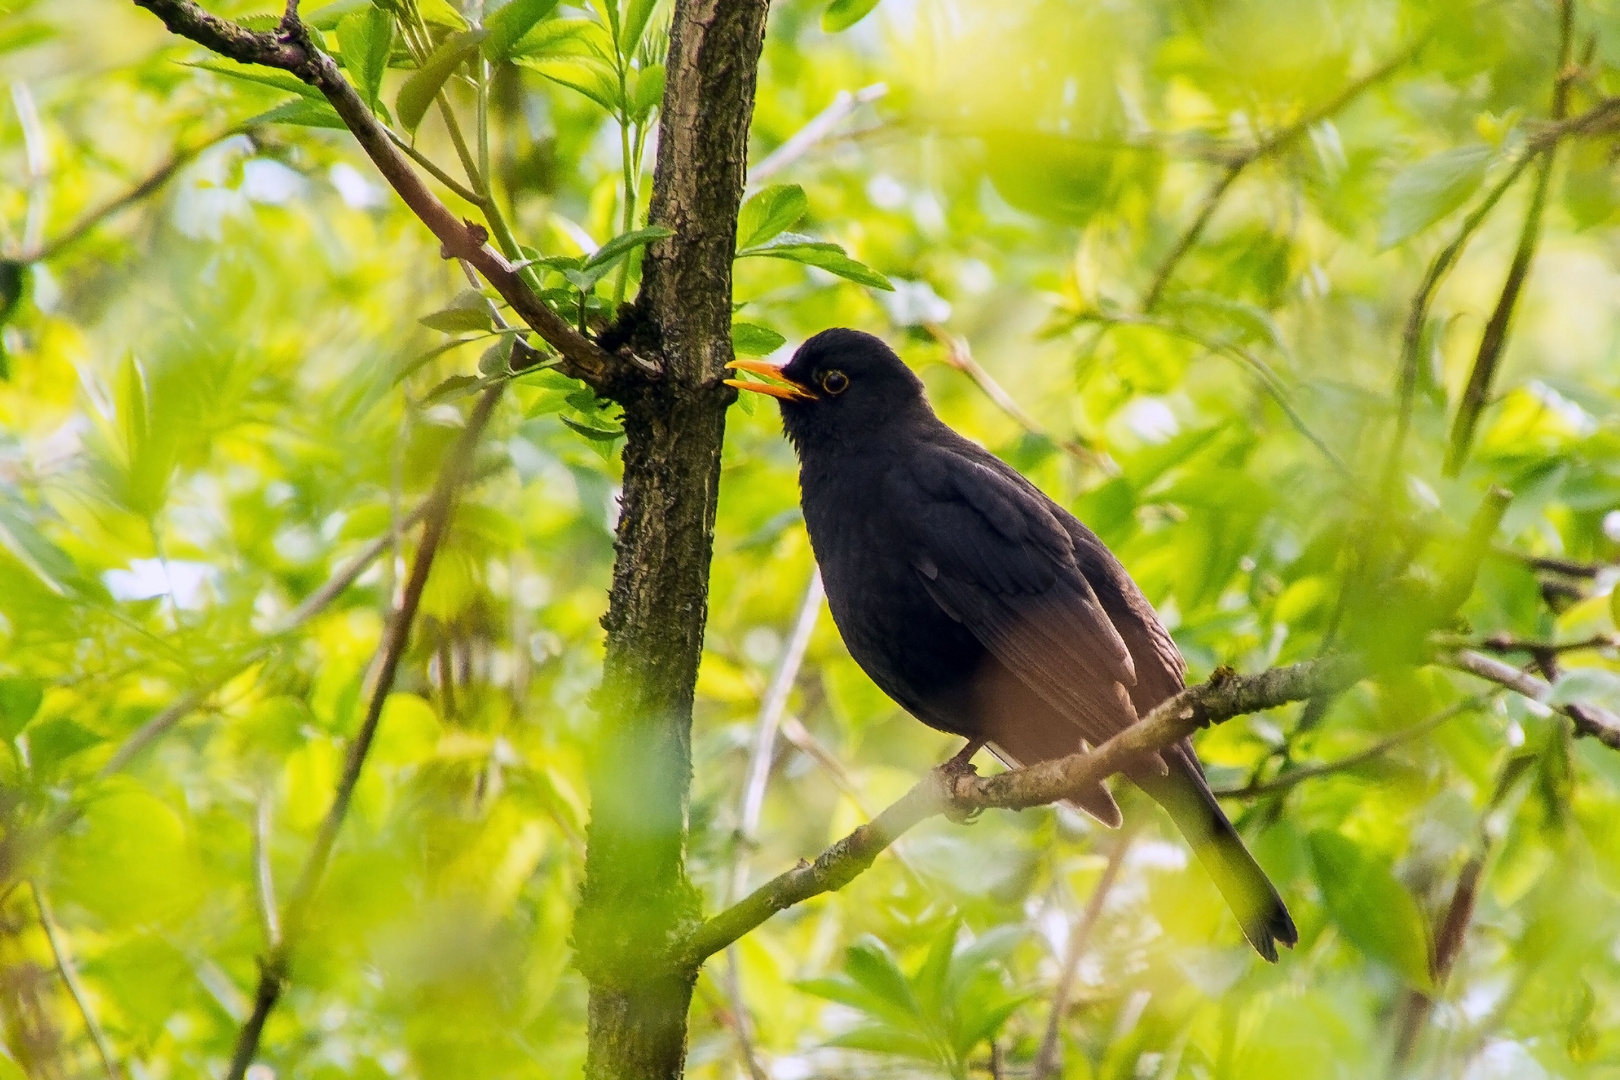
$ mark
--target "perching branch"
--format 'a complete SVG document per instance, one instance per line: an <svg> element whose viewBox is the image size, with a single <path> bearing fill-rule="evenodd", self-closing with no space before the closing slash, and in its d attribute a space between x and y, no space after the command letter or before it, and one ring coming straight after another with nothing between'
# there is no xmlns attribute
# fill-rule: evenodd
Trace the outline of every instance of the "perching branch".
<svg viewBox="0 0 1620 1080"><path fill-rule="evenodd" d="M600 390L614 386L627 374L643 367L603 350L548 307L522 278L507 258L488 245L489 232L482 225L459 219L430 191L352 85L343 76L333 60L314 45L306 28L290 8L275 31L256 32L208 13L191 0L133 0L139 6L151 11L173 32L238 62L264 65L289 72L322 92L387 182L440 241L445 256L466 259L495 288L525 323L563 356L562 370Z"/></svg>
<svg viewBox="0 0 1620 1080"><path fill-rule="evenodd" d="M229 1080L242 1080L254 1058L266 1020L278 1000L316 894L321 883L410 638L412 625L440 543L447 532L457 492L467 474L476 445L505 387L498 383L483 392L441 471L427 503L421 539L398 608L387 627L379 649L375 680L362 723L350 744L334 797L282 915L280 940L262 957L254 1009L239 1033L228 1074Z"/></svg>
<svg viewBox="0 0 1620 1080"><path fill-rule="evenodd" d="M1167 746L1210 724L1353 685L1366 674L1360 658L1340 655L1274 669L1250 677L1226 675L1183 691L1095 750L987 777L968 774L946 775L936 770L874 819L825 850L814 862L804 862L769 882L738 903L702 923L677 950L676 963L695 966L779 912L821 893L840 889L865 870L898 836L927 818L947 811L968 812L993 807L1019 809L1060 801L1072 792L1106 779L1143 754Z"/></svg>

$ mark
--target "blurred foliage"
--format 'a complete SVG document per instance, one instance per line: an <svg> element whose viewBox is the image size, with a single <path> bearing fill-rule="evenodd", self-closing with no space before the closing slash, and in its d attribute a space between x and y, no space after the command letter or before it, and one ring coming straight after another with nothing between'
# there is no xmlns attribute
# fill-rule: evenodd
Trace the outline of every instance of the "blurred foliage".
<svg viewBox="0 0 1620 1080"><path fill-rule="evenodd" d="M771 13L754 128L755 195L740 230L738 352L778 355L828 324L884 332L920 371L941 413L1069 505L1117 551L1171 627L1197 678L1223 663L1253 671L1345 644L1411 643L1488 484L1515 494L1475 590L1442 630L1567 643L1614 632L1620 497L1616 143L1601 132L1560 148L1536 259L1472 457L1457 479L1440 475L1445 433L1517 240L1529 183L1508 189L1437 294L1419 341L1410 435L1390 469L1402 327L1424 269L1539 130L1557 72L1559 8L1536 0L1191 0L1171 2L781 0ZM122 0L0 2L0 362L0 807L5 867L48 895L87 1010L132 1078L220 1075L266 948L258 866L283 897L299 872L363 708L372 656L415 540L397 542L329 606L288 629L287 616L422 500L478 384L510 375L491 312L303 89L204 55ZM1083 952L1060 1031L1064 1078L1368 1076L1384 1068L1415 989L1437 996L1408 1067L1419 1076L1620 1076L1620 759L1537 706L1446 671L1397 667L1338 699L1226 723L1199 742L1214 784L1235 787L1352 754L1453 706L1453 715L1367 760L1230 806L1300 922L1302 944L1273 968L1253 957L1209 881L1158 819L1133 843ZM583 1059L584 985L568 963L617 479L615 411L560 374L514 377L429 583L420 623L263 1051L276 1076L570 1076ZM738 1076L746 1032L757 1064L781 1078L1029 1073L1075 922L1102 870L1100 829L1059 808L923 827L845 890L778 917L705 970L692 1012L691 1075ZM435 99L469 122L477 96L460 73L488 61L488 179L547 299L598 324L636 284L668 3L345 2L307 12L374 108L452 176L459 156ZM847 831L955 748L876 692L822 618L791 696L788 735L773 759L755 851L736 840L755 715L811 572L788 449L769 408L732 415L694 742L691 875L718 906L745 855L754 884ZM27 887L0 900L0 1077L91 1075L101 1066ZM1571 114L1620 90L1620 6L1575 5ZM1443 981L1429 962L1460 871L1486 859L1462 949ZM1618 704L1613 649L1562 653L1561 699ZM189 693L204 703L125 767L103 771L126 739ZM960 337L1031 422L998 409L929 327ZM161 168L172 174L117 215L96 213ZM83 816L41 848L31 831L69 805ZM1202 216L1151 310L1143 300ZM242 18L274 5L219 0L211 10ZM1573 575L1522 555L1589 565ZM407 37L390 13L420 14Z"/></svg>

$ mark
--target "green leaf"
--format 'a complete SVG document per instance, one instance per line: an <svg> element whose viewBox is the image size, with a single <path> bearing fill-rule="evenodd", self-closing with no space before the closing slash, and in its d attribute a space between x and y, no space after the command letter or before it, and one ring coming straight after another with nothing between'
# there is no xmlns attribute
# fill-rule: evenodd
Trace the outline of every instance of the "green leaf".
<svg viewBox="0 0 1620 1080"><path fill-rule="evenodd" d="M623 104L616 75L606 61L593 56L542 57L523 55L514 57L514 63L535 71L551 81L580 93L610 112L617 112Z"/></svg>
<svg viewBox="0 0 1620 1080"><path fill-rule="evenodd" d="M1427 928L1416 902L1384 863L1368 855L1352 840L1327 828L1313 831L1308 838L1318 883L1328 910L1348 940L1364 954L1387 963L1401 972L1412 986L1425 991L1431 988Z"/></svg>
<svg viewBox="0 0 1620 1080"><path fill-rule="evenodd" d="M60 764L69 758L104 741L103 736L66 717L57 717L34 725L28 730L27 739L30 761L35 773L44 776L53 775Z"/></svg>
<svg viewBox="0 0 1620 1080"><path fill-rule="evenodd" d="M921 1033L888 1024L866 1024L836 1035L826 1041L827 1046L896 1055L941 1064L943 1057L938 1046Z"/></svg>
<svg viewBox="0 0 1620 1080"><path fill-rule="evenodd" d="M634 55L640 43L646 27L657 4L657 0L629 0L618 31L618 38L622 55L629 57ZM610 4L616 0L607 0Z"/></svg>
<svg viewBox="0 0 1620 1080"><path fill-rule="evenodd" d="M575 419L570 419L565 416L559 416L562 422L584 436L592 442L615 442L620 439L624 439L624 427L594 427L589 424L583 424Z"/></svg>
<svg viewBox="0 0 1620 1080"><path fill-rule="evenodd" d="M0 738L9 741L15 738L36 714L43 699L43 685L38 680L20 677L0 677Z"/></svg>
<svg viewBox="0 0 1620 1080"><path fill-rule="evenodd" d="M770 186L755 194L744 203L738 213L737 250L742 251L766 243L796 224L808 210L807 198L802 188L796 184Z"/></svg>
<svg viewBox="0 0 1620 1080"><path fill-rule="evenodd" d="M1496 150L1490 146L1476 145L1449 149L1409 166L1394 177L1389 186L1384 217L1379 236L1379 245L1386 248L1398 244L1426 228L1462 205L1479 188Z"/></svg>
<svg viewBox="0 0 1620 1080"><path fill-rule="evenodd" d="M519 57L537 57L563 55L589 55L605 61L611 61L612 43L598 23L584 19L551 19L538 24L520 38L509 50L509 55L515 60Z"/></svg>
<svg viewBox="0 0 1620 1080"><path fill-rule="evenodd" d="M448 0L416 0L417 9L425 21L460 31L468 30L468 25L463 17Z"/></svg>
<svg viewBox="0 0 1620 1080"><path fill-rule="evenodd" d="M42 533L34 524L29 506L14 497L2 497L0 501L0 546L37 577L47 589L59 596L81 595L85 592L83 576L71 557Z"/></svg>
<svg viewBox="0 0 1620 1080"><path fill-rule="evenodd" d="M323 100L294 99L244 121L245 127L282 123L298 126L346 130L347 126L329 103Z"/></svg>
<svg viewBox="0 0 1620 1080"><path fill-rule="evenodd" d="M342 20L352 14L363 11L372 5L371 0L338 0L301 16L306 26L324 31L334 31ZM374 6L386 8L383 3Z"/></svg>
<svg viewBox="0 0 1620 1080"><path fill-rule="evenodd" d="M604 243L587 261L583 268L586 272L607 268L636 248L674 235L673 230L660 226L649 226L644 228L621 234Z"/></svg>
<svg viewBox="0 0 1620 1080"><path fill-rule="evenodd" d="M631 116L634 121L644 123L653 110L661 106L664 94L666 73L664 64L653 64L636 73L634 88L631 95Z"/></svg>
<svg viewBox="0 0 1620 1080"><path fill-rule="evenodd" d="M897 1016L920 1016L920 1007L910 984L888 946L874 936L866 935L850 946L847 952L844 969L853 980L891 1008Z"/></svg>
<svg viewBox="0 0 1620 1080"><path fill-rule="evenodd" d="M456 374L448 377L431 389L424 397L423 404L437 404L457 400L470 394L484 381L475 375Z"/></svg>
<svg viewBox="0 0 1620 1080"><path fill-rule="evenodd" d="M822 15L821 28L825 33L838 33L859 22L877 6L878 0L832 0Z"/></svg>
<svg viewBox="0 0 1620 1080"><path fill-rule="evenodd" d="M756 357L768 355L786 343L785 337L773 329L755 324L738 322L732 324L731 332L734 354L741 356L751 356Z"/></svg>
<svg viewBox="0 0 1620 1080"><path fill-rule="evenodd" d="M401 125L408 131L414 131L444 84L461 64L475 53L487 32L483 30L458 33L446 39L402 86L396 101L396 111Z"/></svg>
<svg viewBox="0 0 1620 1080"><path fill-rule="evenodd" d="M381 83L393 48L394 24L392 17L380 8L374 6L343 18L338 25L336 32L345 65L373 112L378 110Z"/></svg>
<svg viewBox="0 0 1620 1080"><path fill-rule="evenodd" d="M485 56L493 62L509 58L515 44L556 8L558 0L513 0L484 20L484 27L488 33L482 47Z"/></svg>
<svg viewBox="0 0 1620 1080"><path fill-rule="evenodd" d="M1568 668L1561 674L1547 698L1547 703L1553 705L1588 704L1612 711L1620 712L1620 673L1598 667L1587 666Z"/></svg>
<svg viewBox="0 0 1620 1080"><path fill-rule="evenodd" d="M423 317L418 321L431 329L448 333L477 332L491 332L495 327L487 309L453 306Z"/></svg>
<svg viewBox="0 0 1620 1080"><path fill-rule="evenodd" d="M767 243L739 251L737 257L768 257L784 259L814 266L856 282L887 291L893 291L894 287L886 277L861 263L848 257L841 246L792 233L784 233Z"/></svg>
<svg viewBox="0 0 1620 1080"><path fill-rule="evenodd" d="M0 380L9 380L11 375L10 360L6 352L4 329L20 309L29 279L29 270L26 264L14 260L0 259Z"/></svg>
<svg viewBox="0 0 1620 1080"><path fill-rule="evenodd" d="M245 65L226 60L197 62L184 65L209 71L231 79L274 88L308 98L324 102L324 98L320 91L287 73L255 65Z"/></svg>

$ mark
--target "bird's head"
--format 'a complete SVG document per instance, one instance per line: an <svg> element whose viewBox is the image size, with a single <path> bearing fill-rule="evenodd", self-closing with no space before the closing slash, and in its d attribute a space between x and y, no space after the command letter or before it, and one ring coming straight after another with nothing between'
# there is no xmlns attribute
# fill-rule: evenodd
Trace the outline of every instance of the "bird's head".
<svg viewBox="0 0 1620 1080"><path fill-rule="evenodd" d="M729 366L768 377L772 382L726 380L740 390L763 393L779 399L785 433L799 447L826 439L845 441L863 432L881 431L895 416L919 410L929 412L922 382L886 343L873 335L841 327L821 331L806 341L787 364L779 367L763 361L737 360Z"/></svg>

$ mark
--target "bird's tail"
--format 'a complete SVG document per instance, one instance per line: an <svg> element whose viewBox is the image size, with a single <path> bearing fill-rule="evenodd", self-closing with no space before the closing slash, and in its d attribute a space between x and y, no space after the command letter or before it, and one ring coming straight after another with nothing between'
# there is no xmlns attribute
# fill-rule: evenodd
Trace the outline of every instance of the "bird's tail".
<svg viewBox="0 0 1620 1080"><path fill-rule="evenodd" d="M1256 951L1269 962L1277 961L1276 942L1291 947L1298 942L1298 932L1279 894L1248 850L1216 800L1194 758L1182 745L1162 753L1170 771L1165 776L1133 771L1132 780L1165 808L1237 917L1244 934Z"/></svg>

